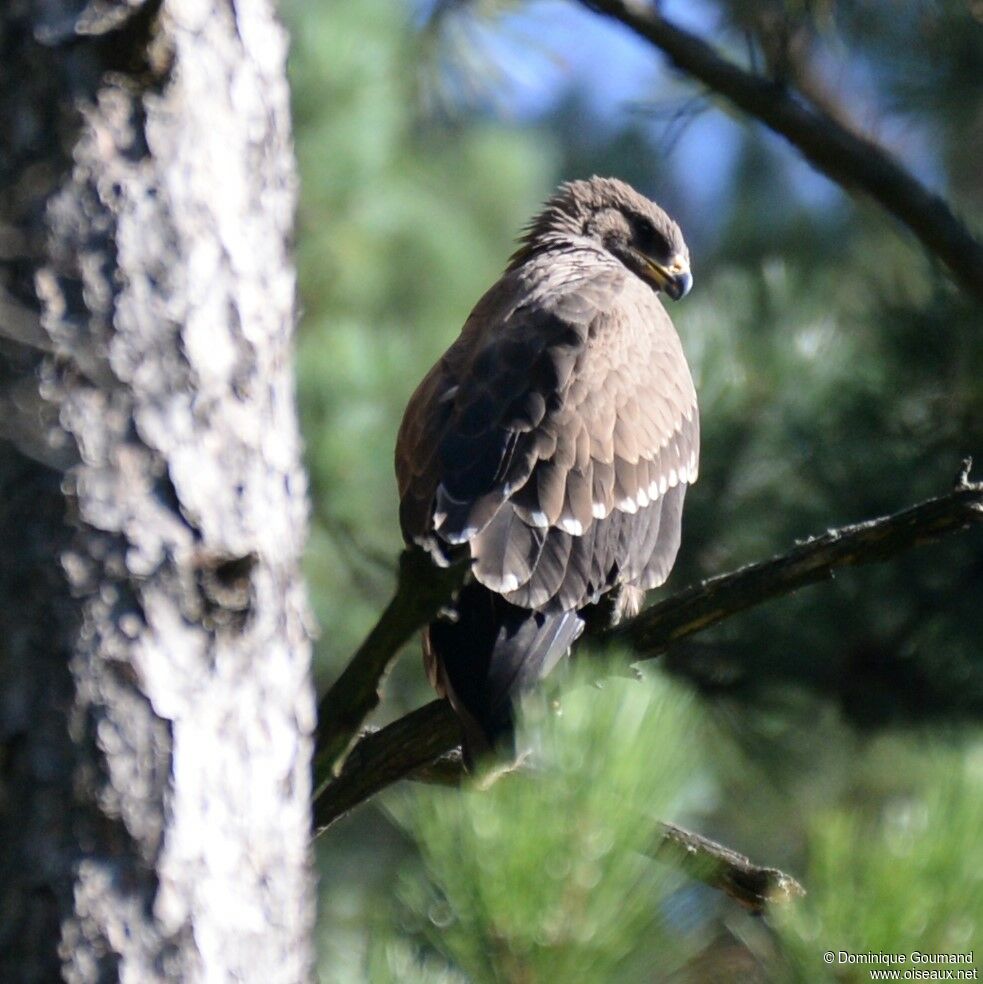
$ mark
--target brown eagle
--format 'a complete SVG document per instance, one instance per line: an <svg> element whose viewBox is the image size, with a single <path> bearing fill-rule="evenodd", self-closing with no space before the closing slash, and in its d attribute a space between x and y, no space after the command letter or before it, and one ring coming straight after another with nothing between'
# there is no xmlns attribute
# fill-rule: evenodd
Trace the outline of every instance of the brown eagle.
<svg viewBox="0 0 983 984"><path fill-rule="evenodd" d="M449 699L461 720L466 760L513 741L513 697L549 672L576 640L593 611L606 604L616 617L637 610L645 590L664 583L679 548L684 495L698 471L699 427L696 394L680 341L658 295L681 299L692 287L688 250L677 225L661 208L619 180L599 177L562 184L530 224L502 276L478 302L457 339L425 377L409 401L397 440L395 457L404 540L424 545L440 563L467 550L472 572L455 603L455 615L432 622L424 634L425 661L431 681Z"/></svg>

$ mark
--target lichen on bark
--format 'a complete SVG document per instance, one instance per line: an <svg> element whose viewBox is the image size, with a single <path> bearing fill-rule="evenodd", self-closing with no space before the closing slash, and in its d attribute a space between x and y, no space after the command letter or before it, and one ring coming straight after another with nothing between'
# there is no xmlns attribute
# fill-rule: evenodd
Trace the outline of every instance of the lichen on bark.
<svg viewBox="0 0 983 984"><path fill-rule="evenodd" d="M32 817L35 824L4 851L3 905L10 911L36 910L0 955L3 980L46 976L56 966L67 980L305 980L311 975L310 738L314 725L305 594L299 568L307 518L293 391L294 276L289 252L295 189L284 65L287 41L266 0L231 5L202 0L114 5L63 2L11 6L0 18L2 117L16 137L0 162L0 225L26 244L14 263L0 266L0 286L41 328L39 345L3 333L0 354L6 385L32 383L39 399L20 408L45 427L9 427L16 442L0 445L0 475L8 492L34 482L38 498L0 512L6 530L33 524L39 597L46 627L20 625L17 611L6 613L4 644L0 733L11 780L5 783L4 828ZM47 667L57 685L58 706L35 676ZM3 584L15 588L17 556L6 558ZM14 848L41 863L29 871ZM68 436L60 457L46 452Z"/></svg>

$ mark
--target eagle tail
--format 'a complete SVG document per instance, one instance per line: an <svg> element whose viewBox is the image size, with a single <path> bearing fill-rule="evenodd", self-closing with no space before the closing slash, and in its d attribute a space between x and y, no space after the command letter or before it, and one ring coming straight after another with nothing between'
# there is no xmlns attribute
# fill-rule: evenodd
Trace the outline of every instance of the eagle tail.
<svg viewBox="0 0 983 984"><path fill-rule="evenodd" d="M584 629L576 612L543 613L516 606L474 581L462 588L456 606L456 619L434 621L428 628L428 645L447 695L462 723L462 748L466 767L472 771L475 761L493 754L515 758L514 699L551 671Z"/></svg>

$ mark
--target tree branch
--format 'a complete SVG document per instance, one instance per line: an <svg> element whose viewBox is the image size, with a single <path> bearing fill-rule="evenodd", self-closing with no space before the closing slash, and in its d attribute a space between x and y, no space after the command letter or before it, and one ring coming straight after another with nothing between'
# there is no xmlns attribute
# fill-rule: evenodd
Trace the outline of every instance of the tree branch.
<svg viewBox="0 0 983 984"><path fill-rule="evenodd" d="M396 594L338 679L321 699L318 709L318 730L315 749L315 774L321 781L330 774L339 775L352 741L366 718L380 702L379 689L399 650L415 632L430 622L449 601L464 579L467 567L462 563L443 568L436 566L426 552L419 548L404 550L400 560Z"/></svg>
<svg viewBox="0 0 983 984"><path fill-rule="evenodd" d="M770 599L792 593L798 588L832 578L838 569L882 561L917 546L928 543L976 523L983 523L983 484L969 481L970 458L964 463L951 492L891 515L836 529L796 545L785 554L701 582L641 612L638 616L599 636L594 644L626 646L641 658L652 658L664 652L672 643L692 635L738 613Z"/></svg>
<svg viewBox="0 0 983 984"><path fill-rule="evenodd" d="M743 69L719 55L711 45L662 17L656 5L624 0L581 0L584 6L620 22L665 53L678 68L786 138L818 170L843 186L861 189L912 231L926 249L947 266L958 283L978 299L983 299L983 246L953 213L946 201L926 188L877 143L850 130L814 106L807 105L782 84Z"/></svg>
<svg viewBox="0 0 983 984"><path fill-rule="evenodd" d="M617 628L593 638L590 651L617 644L629 648L633 660L656 657L673 644L768 599L791 593L800 587L830 578L840 568L881 561L969 526L983 523L983 484L969 481L970 459L966 459L951 492L892 515L835 530L795 546L785 554L703 582L654 605ZM438 699L379 730L361 735L333 782L325 758L319 758L316 779L315 828L324 829L349 810L397 780L428 770L431 776L458 769L455 759L442 757L453 750L460 737L458 722L447 702ZM441 571L447 593L440 603L432 601L437 589L429 583L428 604L413 604L409 585L401 585L402 601L391 603L346 672L360 682L355 691L364 696L370 689L376 703L379 677L371 677L372 668L391 659L393 650L386 652L384 640L400 644L424 624L452 594L453 571ZM346 712L344 719L350 722L356 715Z"/></svg>
<svg viewBox="0 0 983 984"><path fill-rule="evenodd" d="M455 750L460 740L460 726L454 713L445 699L430 702L381 729L367 729L361 733L341 767L339 775L332 780L328 770L315 772L314 828L319 834L350 810L394 782L411 776L418 770L427 767L446 754L451 761L451 774L460 768L460 754ZM443 774L439 768L435 775Z"/></svg>
<svg viewBox="0 0 983 984"><path fill-rule="evenodd" d="M680 867L692 877L726 894L755 912L762 912L768 904L786 902L805 895L805 890L798 881L776 868L755 865L745 856L712 840L669 823L662 823L653 853L655 857Z"/></svg>
<svg viewBox="0 0 983 984"><path fill-rule="evenodd" d="M459 749L434 753L457 742L459 731L456 719L445 701L434 701L380 731L365 733L349 757L342 775L318 799L315 811L315 827L320 834L346 811L395 779L406 777L416 781L445 786L458 786L465 775ZM797 880L777 869L755 865L747 857L701 835L667 823L660 823L651 855L682 869L690 876L726 894L758 913L770 903L789 901L806 893ZM426 740L416 741L417 736L426 734Z"/></svg>

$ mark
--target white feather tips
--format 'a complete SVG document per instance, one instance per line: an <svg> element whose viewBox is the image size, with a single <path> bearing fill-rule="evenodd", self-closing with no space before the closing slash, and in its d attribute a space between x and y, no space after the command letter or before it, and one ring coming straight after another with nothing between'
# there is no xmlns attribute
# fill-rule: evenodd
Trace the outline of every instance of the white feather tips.
<svg viewBox="0 0 983 984"><path fill-rule="evenodd" d="M514 574L507 574L502 577L501 581L501 585L499 589L501 593L506 594L516 591L519 588L520 584L518 577Z"/></svg>

